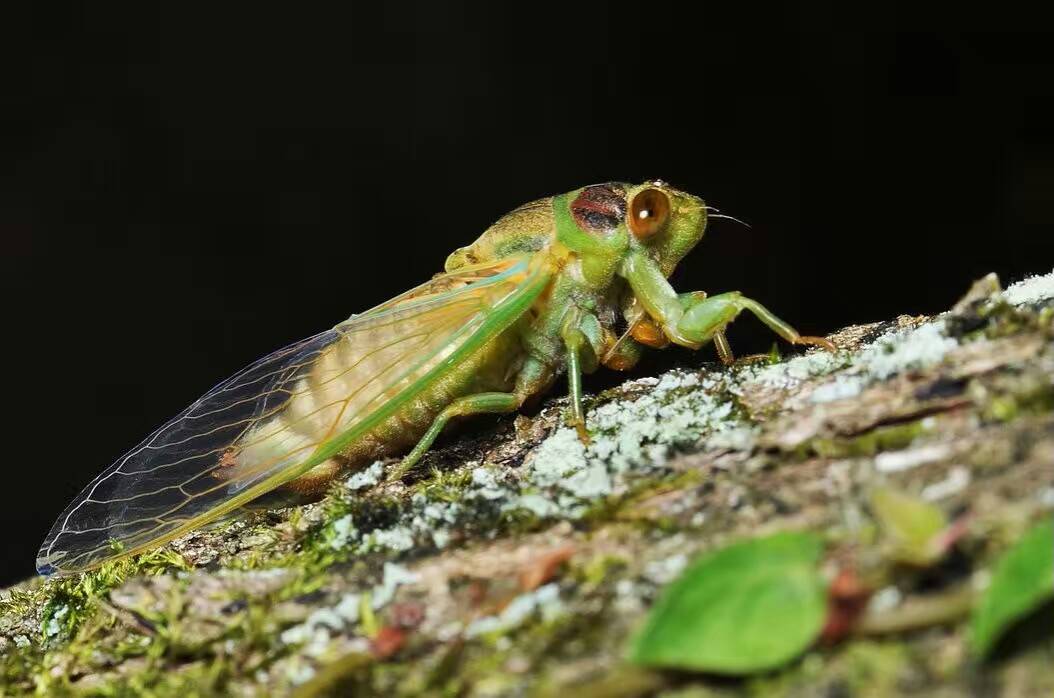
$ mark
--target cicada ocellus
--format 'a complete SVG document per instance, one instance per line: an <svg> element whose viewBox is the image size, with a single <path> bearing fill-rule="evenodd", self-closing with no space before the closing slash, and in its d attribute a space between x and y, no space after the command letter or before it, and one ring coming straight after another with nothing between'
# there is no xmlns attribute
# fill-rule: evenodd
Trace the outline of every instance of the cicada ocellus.
<svg viewBox="0 0 1054 698"><path fill-rule="evenodd" d="M41 547L36 566L43 575L87 570L115 557L137 553L171 540L279 488L303 494L317 493L334 477L380 459L407 454L389 476L399 477L419 460L450 420L476 414L514 412L528 399L549 389L560 374L568 373L571 401L569 421L588 439L581 403L581 375L603 366L623 370L635 365L644 346L679 345L695 349L712 340L723 362L733 361L723 330L742 310L749 310L788 342L831 346L824 339L803 337L756 302L739 294L676 293L667 280L677 264L702 239L709 210L701 199L657 181L636 185L610 182L531 202L507 214L471 244L449 255L442 275L333 328L264 357L217 386L114 463L87 486L57 520Z"/></svg>

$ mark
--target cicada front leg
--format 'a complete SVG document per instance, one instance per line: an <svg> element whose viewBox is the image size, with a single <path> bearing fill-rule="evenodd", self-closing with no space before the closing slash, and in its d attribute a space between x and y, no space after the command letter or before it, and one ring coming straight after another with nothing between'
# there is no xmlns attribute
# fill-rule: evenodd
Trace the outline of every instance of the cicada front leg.
<svg viewBox="0 0 1054 698"><path fill-rule="evenodd" d="M743 296L738 292L729 292L723 294L702 298L696 294L682 294L678 296L684 311L677 323L677 332L687 340L701 345L712 340L719 356L726 365L734 362L734 357L724 333L726 327L744 310L749 311L778 335L792 344L817 346L834 353L838 348L826 338L802 335L755 300Z"/></svg>

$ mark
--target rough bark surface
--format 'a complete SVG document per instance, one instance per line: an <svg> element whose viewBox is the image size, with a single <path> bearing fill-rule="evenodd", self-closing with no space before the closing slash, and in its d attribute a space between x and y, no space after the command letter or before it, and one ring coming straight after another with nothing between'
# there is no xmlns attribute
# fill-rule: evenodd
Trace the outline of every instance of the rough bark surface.
<svg viewBox="0 0 1054 698"><path fill-rule="evenodd" d="M1054 638L1048 606L1039 630L1014 632L995 657L981 663L968 650L967 604L947 604L930 616L917 610L967 585L981 585L997 556L1054 508L1054 273L999 291L993 278L981 281L952 310L937 317L907 317L845 329L829 337L840 349L727 368L710 363L630 381L589 399L589 422L596 435L587 450L563 423L566 399L551 398L535 416L473 424L429 455L404 482L384 483L381 463L345 479L320 502L242 516L187 536L156 552L67 580L29 580L0 594L0 686L4 695L466 695L704 696L709 695L1051 695L1054 691ZM939 562L919 568L898 567L883 579L863 614L842 639L816 646L778 672L735 678L653 671L626 663L626 644L658 594L695 555L739 538L788 529L820 531L828 542L827 568L865 570L883 551L868 496L881 485L938 505L957 525L950 551Z"/></svg>

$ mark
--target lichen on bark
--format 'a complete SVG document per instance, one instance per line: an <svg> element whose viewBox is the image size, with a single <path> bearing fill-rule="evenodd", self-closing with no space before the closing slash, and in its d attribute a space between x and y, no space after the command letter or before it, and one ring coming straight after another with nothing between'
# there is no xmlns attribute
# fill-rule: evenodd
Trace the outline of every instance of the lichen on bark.
<svg viewBox="0 0 1054 698"><path fill-rule="evenodd" d="M992 279L981 281L948 313L849 327L830 336L839 353L813 351L773 363L723 367L708 362L630 381L588 399L593 442L586 448L563 422L567 399L553 397L533 416L475 424L433 452L403 482L384 483L382 463L347 477L316 503L245 515L191 534L156 552L65 580L33 579L3 592L0 602L0 684L5 694L322 695L351 693L392 695L686 695L843 693L847 695L955 694L985 691L1007 695L1048 694L1054 685L1050 628L983 664L968 654L966 619L955 613L912 625L912 603L977 580L1030 523L1054 511L1054 272L1000 291ZM659 593L695 555L740 537L803 528L824 534L833 563L845 556L866 560L880 549L868 496L880 485L912 494L963 522L953 553L933 568L900 570L876 590L857 633L814 649L777 673L735 680L648 671L625 662L626 643Z"/></svg>

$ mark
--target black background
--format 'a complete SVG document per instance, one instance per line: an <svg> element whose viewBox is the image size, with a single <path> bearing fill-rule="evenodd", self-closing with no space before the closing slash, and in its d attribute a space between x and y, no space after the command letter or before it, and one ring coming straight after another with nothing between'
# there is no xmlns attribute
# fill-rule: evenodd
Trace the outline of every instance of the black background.
<svg viewBox="0 0 1054 698"><path fill-rule="evenodd" d="M974 278L996 270L1007 283L1054 266L1054 47L1043 34L937 32L938 21L901 33L838 32L818 13L734 18L702 4L689 12L660 2L630 10L467 9L436 2L430 7L384 4L332 14L299 8L228 10L90 8L10 23L0 108L0 192L6 372L2 583L29 575L37 546L57 514L93 475L212 385L265 352L334 324L432 275L451 249L469 242L499 215L525 201L599 181L662 178L753 224L750 229L718 220L673 280L680 289L742 290L806 332L821 334L852 324L946 309ZM772 337L746 318L729 333L738 352L765 351Z"/></svg>

